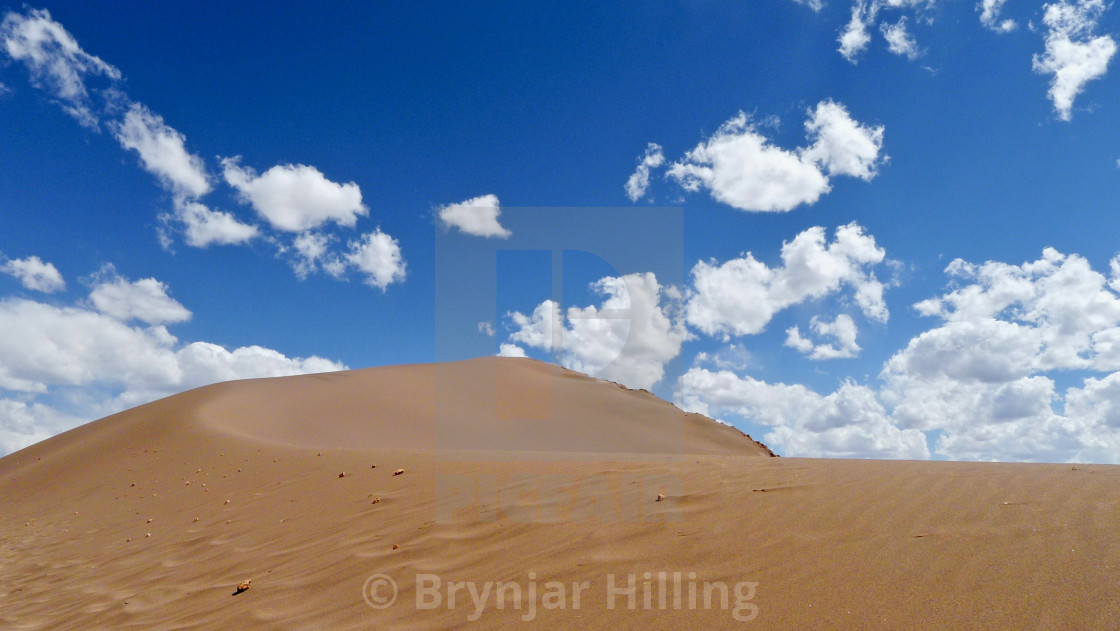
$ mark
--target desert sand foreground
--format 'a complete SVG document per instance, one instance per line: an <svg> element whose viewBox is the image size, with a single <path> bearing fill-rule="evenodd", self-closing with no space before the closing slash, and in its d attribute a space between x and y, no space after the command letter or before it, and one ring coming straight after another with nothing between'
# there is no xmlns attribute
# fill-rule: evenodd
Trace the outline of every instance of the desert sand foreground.
<svg viewBox="0 0 1120 631"><path fill-rule="evenodd" d="M0 629L520 629L1118 629L1120 617L1120 467L1106 466L781 459L735 429L678 409L652 396L531 360L488 358L450 364L406 366L223 384L193 390L97 421L0 459Z"/></svg>

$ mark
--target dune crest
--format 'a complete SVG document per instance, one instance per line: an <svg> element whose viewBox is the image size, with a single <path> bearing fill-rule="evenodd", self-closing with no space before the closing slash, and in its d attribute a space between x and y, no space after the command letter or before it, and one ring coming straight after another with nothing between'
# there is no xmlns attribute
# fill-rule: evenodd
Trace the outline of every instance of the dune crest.
<svg viewBox="0 0 1120 631"><path fill-rule="evenodd" d="M773 455L767 447L731 427L696 414L687 413L643 390L634 390L533 359L486 357L459 362L383 367L315 375L231 382L210 387L206 401L194 411L197 418L212 427L260 440L314 447L486 450L592 453Z"/></svg>

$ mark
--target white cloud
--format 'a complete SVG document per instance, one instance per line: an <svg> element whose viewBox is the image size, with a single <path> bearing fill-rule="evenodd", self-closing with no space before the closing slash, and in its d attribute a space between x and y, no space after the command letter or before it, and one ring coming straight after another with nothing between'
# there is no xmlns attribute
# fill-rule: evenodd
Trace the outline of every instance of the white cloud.
<svg viewBox="0 0 1120 631"><path fill-rule="evenodd" d="M165 123L162 117L153 113L141 104L134 102L122 121L115 128L117 138L123 148L137 151L146 170L157 176L165 188L179 195L192 198L202 197L212 189L202 160L185 149L185 137Z"/></svg>
<svg viewBox="0 0 1120 631"><path fill-rule="evenodd" d="M804 5L810 9L815 12L819 12L823 9L824 4L823 0L793 0L798 4Z"/></svg>
<svg viewBox="0 0 1120 631"><path fill-rule="evenodd" d="M112 266L107 266L96 276L97 282L89 296L90 302L96 310L122 322L137 320L150 325L158 325L182 322L189 320L192 314L180 303L167 294L168 289L165 284L153 278L149 278L131 282L117 275Z"/></svg>
<svg viewBox="0 0 1120 631"><path fill-rule="evenodd" d="M1093 270L1086 259L1047 248L1040 259L1018 265L990 261L979 266L955 259L946 270L958 283L950 293L915 304L920 313L942 319L942 324L915 337L886 363L881 377L887 382L882 396L894 404L894 419L901 427L941 431L937 449L956 458L1044 460L1066 459L1117 460L1114 448L1120 445L1120 431L1108 423L1115 372L1102 378L1086 377L1083 388L1059 393L1048 372L1079 369L1106 372L1120 370L1120 296L1110 286L1110 279ZM1065 399L1064 414L1053 406Z"/></svg>
<svg viewBox="0 0 1120 631"><path fill-rule="evenodd" d="M478 331L483 334L489 337L494 337L496 334L496 332L492 322L488 321L482 321L477 324Z"/></svg>
<svg viewBox="0 0 1120 631"><path fill-rule="evenodd" d="M921 54L920 50L915 39L907 30L907 16L902 16L896 24L881 24L881 31L888 44L888 50L892 53L906 57L911 60L917 59Z"/></svg>
<svg viewBox="0 0 1120 631"><path fill-rule="evenodd" d="M848 286L860 297L857 302L867 317L883 321L889 316L882 298L882 286L870 270L885 259L885 251L877 246L873 236L864 235L861 227L853 223L838 228L833 243L826 243L825 232L821 227L810 228L783 245L781 253L782 266L772 268L757 260L749 253L721 264L700 261L692 270L692 288L689 292L685 312L688 323L708 335L749 335L761 332L778 311L807 300L819 298Z"/></svg>
<svg viewBox="0 0 1120 631"><path fill-rule="evenodd" d="M562 339L560 333L563 327L559 306L555 301L545 300L536 307L531 314L527 316L519 312L512 312L507 315L517 328L508 338L514 342L519 342L530 347L540 348L547 351L554 351L562 348Z"/></svg>
<svg viewBox="0 0 1120 631"><path fill-rule="evenodd" d="M195 200L212 191L210 177L201 158L188 152L185 147L185 137L142 104L133 103L122 121L113 125L118 140L123 148L137 151L145 169L157 177L163 187L174 194L174 211L160 216L165 225L161 230L161 239L167 248L170 244L170 236L164 231L168 223L176 221L183 226L186 243L193 247L205 248L211 245L231 245L244 243L259 235L259 227L243 223L227 212L214 210Z"/></svg>
<svg viewBox="0 0 1120 631"><path fill-rule="evenodd" d="M817 317L812 317L810 326L813 332L820 337L831 337L836 339L836 344L815 344L809 339L802 336L799 327L795 326L787 329L787 339L784 345L792 347L807 355L814 360L822 360L855 357L861 349L856 342L857 328L853 319L848 314L840 314L831 322L827 322Z"/></svg>
<svg viewBox="0 0 1120 631"><path fill-rule="evenodd" d="M397 240L378 230L365 234L358 240L349 242L350 250L345 259L366 275L365 283L383 290L393 282L403 281L406 275L406 266Z"/></svg>
<svg viewBox="0 0 1120 631"><path fill-rule="evenodd" d="M98 116L94 111L85 81L87 77L102 76L114 81L121 79L119 70L95 56L85 52L69 32L60 24L52 19L50 13L44 9L31 9L24 15L8 12L0 24L0 45L10 58L23 63L29 71L32 84L46 91L58 100L63 109L83 125L94 129L98 128Z"/></svg>
<svg viewBox="0 0 1120 631"><path fill-rule="evenodd" d="M761 134L748 116L742 112L722 125L709 139L688 152L683 159L668 166L668 176L676 181L687 191L694 192L706 187L716 200L746 211L785 212L803 204L814 204L821 195L830 191L829 175L847 175L869 180L876 174L884 127L867 127L851 119L843 105L826 99L810 111L805 125L810 146L791 151L774 146Z"/></svg>
<svg viewBox="0 0 1120 631"><path fill-rule="evenodd" d="M1032 68L1036 73L1053 75L1048 93L1060 118L1067 121L1071 119L1074 100L1088 82L1106 75L1107 67L1117 48L1115 41L1108 35L1092 37L1106 6L1102 0L1081 0L1074 2L1063 0L1044 5L1043 23L1048 30L1045 36L1045 53L1033 55Z"/></svg>
<svg viewBox="0 0 1120 631"><path fill-rule="evenodd" d="M514 344L503 343L500 344L498 356L505 357L528 357L524 349Z"/></svg>
<svg viewBox="0 0 1120 631"><path fill-rule="evenodd" d="M1007 0L981 0L977 6L977 10L981 12L980 21L983 26L998 33L1007 33L1013 31L1018 27L1017 23L1011 19L999 19L1003 6Z"/></svg>
<svg viewBox="0 0 1120 631"><path fill-rule="evenodd" d="M636 168L635 172L630 176L625 184L626 193L631 202L636 202L645 195L648 189L651 170L663 166L665 160L661 146L655 143L648 143L647 147Z"/></svg>
<svg viewBox="0 0 1120 631"><path fill-rule="evenodd" d="M805 123L806 135L813 143L801 152L803 159L818 164L826 170L830 176L845 175L868 181L875 177L878 165L888 157L880 157L885 126L870 127L853 120L844 106L829 100L818 103Z"/></svg>
<svg viewBox="0 0 1120 631"><path fill-rule="evenodd" d="M840 46L838 50L843 57L853 64L857 64L859 55L868 47L871 41L870 30L878 20L881 10L915 10L916 23L933 24L932 10L937 6L937 0L856 0L852 6L850 20L841 30L838 40ZM885 40L891 53L901 55L913 60L921 56L922 52L908 27L910 16L903 15L893 24L882 24L879 29Z"/></svg>
<svg viewBox="0 0 1120 631"><path fill-rule="evenodd" d="M743 345L732 343L713 353L701 352L696 355L693 362L693 366L701 366L705 364L709 364L721 369L732 370L745 370L751 361L750 354Z"/></svg>
<svg viewBox="0 0 1120 631"><path fill-rule="evenodd" d="M185 320L190 311L167 296L167 286L153 279L131 282L115 277L96 284L87 302L104 312L81 305L59 306L22 299L0 299L0 373L0 389L16 395L0 398L0 454L17 449L86 421L187 389L222 380L285 375L345 369L344 365L317 357L289 358L274 350L253 346L229 350L207 342L181 343L162 324Z"/></svg>
<svg viewBox="0 0 1120 631"><path fill-rule="evenodd" d="M772 384L725 370L711 371L698 365L708 361L707 354L677 382L676 401L687 409L711 415L734 415L774 428L762 439L787 455L821 456L928 457L925 434L935 440L934 453L953 459L986 460L1120 462L1120 287L1120 256L1110 262L1110 277L1093 270L1086 259L1047 248L1039 259L1016 265L991 261L978 265L955 259L946 269L953 282L944 294L915 304L919 313L941 320L936 326L915 336L884 364L879 391L848 381L831 394L820 395L801 385ZM831 323L813 319L815 332L836 338L835 352L855 343L854 329L838 318ZM1092 371L1100 374L1083 377L1081 385L1059 390L1053 372ZM795 328L787 332L787 343L810 354L820 347Z"/></svg>
<svg viewBox="0 0 1120 631"><path fill-rule="evenodd" d="M439 208L438 213L440 220L446 228L454 227L467 234L475 236L488 237L508 238L512 233L500 225L498 218L500 214L500 206L498 196L490 194L466 200L457 204L450 204Z"/></svg>
<svg viewBox="0 0 1120 631"><path fill-rule="evenodd" d="M943 296L918 303L915 307L924 315L938 316L947 322L944 328L954 323L977 327L996 328L1014 326L1016 331L1001 335L992 330L991 335L1011 338L1034 349L1028 358L1015 363L1017 374L1026 374L1034 370L1071 369L1120 370L1120 350L1114 343L1120 333L1120 298L1105 276L1093 270L1086 259L1077 255L1066 255L1047 247L1039 260L1018 265L995 262L976 265L954 260L945 271L953 277L971 282ZM967 333L954 332L953 337Z"/></svg>
<svg viewBox="0 0 1120 631"><path fill-rule="evenodd" d="M80 419L61 413L47 406L36 403L29 404L23 401L0 398L0 455L10 453L44 440L54 434L82 423Z"/></svg>
<svg viewBox="0 0 1120 631"><path fill-rule="evenodd" d="M0 389L30 392L45 392L51 385L87 385L105 381L170 389L181 377L170 350L175 340L163 327L141 328L128 325L115 318L87 309L75 307L59 307L21 299L0 299L0 329L6 332L0 339Z"/></svg>
<svg viewBox="0 0 1120 631"><path fill-rule="evenodd" d="M690 193L706 188L716 200L742 210L752 211L785 212L805 203L812 204L830 189L828 179L815 164L806 161L797 153L774 146L758 132L745 113L741 112L725 123L709 139L688 152L683 159L669 166L668 175Z"/></svg>
<svg viewBox="0 0 1120 631"><path fill-rule="evenodd" d="M205 248L213 244L224 245L242 244L258 236L260 232L257 226L243 223L227 212L213 210L201 203L187 200L177 199L175 203L175 211L173 215L162 215L161 219L165 221L176 219L183 225L187 244L194 247Z"/></svg>
<svg viewBox="0 0 1120 631"><path fill-rule="evenodd" d="M915 429L902 430L894 425L871 389L847 381L834 393L823 397L800 385L771 384L723 370L715 372L702 368L692 368L678 379L675 400L683 409L713 416L732 414L773 428L762 440L788 457L865 457L924 459L930 456L924 434Z"/></svg>
<svg viewBox="0 0 1120 631"><path fill-rule="evenodd" d="M566 367L636 388L649 388L663 378L665 363L679 355L682 343L692 337L677 314L680 295L672 288L663 288L652 273L603 278L593 285L593 289L607 297L600 306L570 307L563 316L556 302L547 300L538 305L529 317L517 311L508 315L517 329L509 340L560 354L560 362ZM502 352L517 352L510 348Z"/></svg>
<svg viewBox="0 0 1120 631"><path fill-rule="evenodd" d="M838 50L849 62L856 64L858 56L870 44L870 36L867 29L874 22L876 10L873 4L869 6L867 2L861 1L854 4L851 11L851 19L844 27L838 39L840 46Z"/></svg>
<svg viewBox="0 0 1120 631"><path fill-rule="evenodd" d="M359 186L355 183L338 184L327 179L322 173L312 166L287 164L275 166L259 176L253 169L239 166L240 156L221 160L226 182L239 191L242 201L248 203L276 229L292 232L303 232L330 222L346 227L354 227L358 216L365 216L369 211L363 204Z"/></svg>
<svg viewBox="0 0 1120 631"><path fill-rule="evenodd" d="M328 372L346 369L345 365L315 356L304 358L290 358L274 350L254 345L229 351L219 345L203 342L194 342L178 350L175 355L182 372L184 384L202 384L239 379L276 377L300 374Z"/></svg>
<svg viewBox="0 0 1120 631"><path fill-rule="evenodd" d="M347 265L337 254L330 252L330 244L335 239L330 235L313 232L305 232L297 235L293 241L293 246L297 254L296 258L292 261L293 268L298 278L305 279L309 274L321 269L335 278L340 278L345 272Z"/></svg>
<svg viewBox="0 0 1120 631"><path fill-rule="evenodd" d="M31 256L26 258L9 260L0 265L0 272L11 275L18 279L25 288L46 293L53 293L65 289L65 282L61 274L52 263L42 261L38 256Z"/></svg>

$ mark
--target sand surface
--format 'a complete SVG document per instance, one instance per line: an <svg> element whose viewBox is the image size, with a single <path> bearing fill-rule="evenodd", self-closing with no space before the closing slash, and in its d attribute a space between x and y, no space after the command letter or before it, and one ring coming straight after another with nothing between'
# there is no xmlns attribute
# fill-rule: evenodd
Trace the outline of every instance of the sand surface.
<svg viewBox="0 0 1120 631"><path fill-rule="evenodd" d="M778 459L737 430L678 410L654 397L529 360L488 358L444 365L382 368L336 374L238 382L194 390L98 421L0 459L0 629L519 629L1120 629L1120 467L1101 466Z"/></svg>

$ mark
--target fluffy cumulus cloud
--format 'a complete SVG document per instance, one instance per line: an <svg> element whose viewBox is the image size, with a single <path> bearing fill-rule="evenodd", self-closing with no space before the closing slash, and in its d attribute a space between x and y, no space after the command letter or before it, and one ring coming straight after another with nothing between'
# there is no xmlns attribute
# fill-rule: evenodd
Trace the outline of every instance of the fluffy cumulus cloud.
<svg viewBox="0 0 1120 631"><path fill-rule="evenodd" d="M117 275L114 268L108 266L97 275L99 279L90 293L89 301L96 310L121 322L136 320L152 325L172 324L189 320L192 314L180 303L169 296L167 285L153 278L149 278L131 282Z"/></svg>
<svg viewBox="0 0 1120 631"><path fill-rule="evenodd" d="M259 235L259 227L241 222L228 212L214 210L196 200L212 191L210 177L201 158L187 151L183 134L167 125L162 118L141 104L133 103L122 120L110 124L123 148L136 151L145 170L155 175L163 187L173 194L173 212L160 215L163 225L159 234L164 246L169 247L172 241L168 227L175 225L182 227L188 245L203 248L213 245L232 245L244 243Z"/></svg>
<svg viewBox="0 0 1120 631"><path fill-rule="evenodd" d="M716 200L742 210L753 211L787 211L802 204L816 202L820 195L830 190L828 179L816 165L802 160L796 151L789 151L773 145L760 133L745 113L741 113L722 125L713 136L687 153L684 159L669 166L668 175L690 193L706 188Z"/></svg>
<svg viewBox="0 0 1120 631"><path fill-rule="evenodd" d="M827 99L819 103L810 113L810 118L805 121L806 134L811 144L801 151L803 160L819 165L830 176L846 175L868 181L876 175L879 164L887 158L880 156L885 128L881 126L867 126L852 119L844 106Z"/></svg>
<svg viewBox="0 0 1120 631"><path fill-rule="evenodd" d="M770 384L726 370L713 371L695 366L680 377L676 385L675 400L683 409L715 417L733 415L772 427L762 440L788 456L807 457L866 457L924 459L930 456L924 433L915 429L901 429L894 425L873 391L861 385L846 381L836 392L822 396L800 385Z"/></svg>
<svg viewBox="0 0 1120 631"><path fill-rule="evenodd" d="M690 193L704 188L718 201L745 211L785 212L803 204L812 204L831 189L830 176L846 175L868 180L874 176L880 162L884 128L867 126L853 120L843 105L827 99L808 112L805 128L810 145L790 151L773 145L743 111L725 123L708 139L686 153L686 157L668 166L668 176Z"/></svg>
<svg viewBox="0 0 1120 631"><path fill-rule="evenodd" d="M954 280L949 291L914 305L919 313L939 320L935 326L917 335L884 363L879 391L848 381L832 394L820 395L799 385L771 384L726 370L712 371L697 365L677 381L676 398L683 407L703 413L738 416L774 428L764 439L788 455L850 455L923 457L927 432L937 454L954 459L1117 462L1120 458L1120 274L1120 257L1112 262L1109 277L1093 269L1086 259L1047 248L1039 259L1017 265L993 261L977 264L954 260L945 271ZM1060 389L1056 378L1071 371L1088 371L1079 384ZM836 338L840 349L845 329L838 318L821 329ZM806 352L818 347L796 333L789 341Z"/></svg>
<svg viewBox="0 0 1120 631"><path fill-rule="evenodd" d="M762 331L778 311L799 303L850 288L854 302L868 318L885 322L889 314L883 299L883 285L874 275L873 268L885 260L885 251L855 223L837 228L833 242L828 243L824 228L814 227L799 234L792 240L782 245L780 266L771 267L758 260L750 253L723 263L700 261L691 269L692 285L688 293L685 315L689 324L706 334L726 337L758 334Z"/></svg>
<svg viewBox="0 0 1120 631"><path fill-rule="evenodd" d="M892 53L906 57L911 60L917 59L922 54L916 41L907 29L907 19L904 15L895 24L881 24L881 31L888 45L888 50Z"/></svg>
<svg viewBox="0 0 1120 631"><path fill-rule="evenodd" d="M652 273L602 278L592 287L606 298L600 306L570 307L563 313L557 303L546 299L529 316L516 311L508 315L516 330L509 336L510 343L502 344L500 354L507 356L522 356L525 350L516 343L558 354L561 365L635 388L650 388L664 377L664 365L679 354L683 343L691 337L679 315L680 294L674 288L661 286Z"/></svg>
<svg viewBox="0 0 1120 631"><path fill-rule="evenodd" d="M951 292L915 305L920 313L941 319L942 324L915 337L886 363L882 374L886 382L884 396L895 404L894 418L901 426L942 432L937 449L958 457L1044 460L1059 459L1116 460L1115 449L1120 446L1120 431L1110 423L1111 386L1120 367L1120 297L1110 285L1111 280L1091 268L1086 258L1046 249L1039 260L1018 265L994 262L977 265L955 260L946 271L962 284ZM1111 373L1102 378L1088 377L1082 387L1059 392L1051 373L1076 369Z"/></svg>
<svg viewBox="0 0 1120 631"><path fill-rule="evenodd" d="M871 38L868 30L874 19L873 8L866 2L856 2L851 9L851 18L842 30L838 40L840 46L838 50L846 59L854 64L858 62L858 55L869 46Z"/></svg>
<svg viewBox="0 0 1120 631"><path fill-rule="evenodd" d="M631 201L635 202L645 196L649 188L651 171L664 165L665 160L662 147L655 143L648 143L645 153L639 160L638 165L625 184L625 190L628 197Z"/></svg>
<svg viewBox="0 0 1120 631"><path fill-rule="evenodd" d="M0 454L15 450L86 421L186 389L228 379L286 375L344 369L342 364L316 357L290 358L272 349L250 346L231 350L206 342L182 343L168 331L167 325L187 319L191 312L168 296L167 287L155 279L132 281L102 271L87 299L66 307L18 298L0 299L0 373Z"/></svg>
<svg viewBox="0 0 1120 631"><path fill-rule="evenodd" d="M260 231L257 226L241 222L229 212L214 210L199 202L182 199L177 199L174 204L174 213L161 215L161 219L165 225L176 221L182 226L187 244L193 247L205 248L211 245L234 245L248 242L259 235ZM172 238L164 231L160 236L165 247L169 247Z"/></svg>
<svg viewBox="0 0 1120 631"><path fill-rule="evenodd" d="M166 188L185 197L198 198L210 192L211 185L202 160L198 156L190 154L185 147L185 136L166 124L163 119L141 104L133 104L115 130L118 141L125 149L137 151L145 169L157 177Z"/></svg>
<svg viewBox="0 0 1120 631"><path fill-rule="evenodd" d="M82 420L59 412L45 405L0 397L0 455L10 453L46 439L55 434L80 424Z"/></svg>
<svg viewBox="0 0 1120 631"><path fill-rule="evenodd" d="M302 280L307 278L309 274L321 270L334 277L340 277L344 274L348 263L338 255L330 250L331 243L334 239L332 235L309 231L301 233L294 238L293 245L296 255L292 262L293 268L298 278Z"/></svg>
<svg viewBox="0 0 1120 631"><path fill-rule="evenodd" d="M883 10L914 10L920 22L931 23L932 19L928 10L937 5L937 0L858 0L852 4L850 20L842 27L837 41L840 45L838 51L852 64L858 63L859 56L871 43L870 29L876 24ZM915 39L908 29L908 16L903 15L893 24L882 23L880 30L890 52L907 57L912 60L921 56L921 51Z"/></svg>
<svg viewBox="0 0 1120 631"><path fill-rule="evenodd" d="M525 358L527 355L526 351L521 347L515 344L507 343L500 344L498 356L505 357Z"/></svg>
<svg viewBox="0 0 1120 631"><path fill-rule="evenodd" d="M359 239L349 243L350 250L345 260L364 274L366 284L384 290L392 283L403 281L406 275L406 266L397 240L378 229L364 235Z"/></svg>
<svg viewBox="0 0 1120 631"><path fill-rule="evenodd" d="M249 204L276 229L291 232L300 232L319 227L326 222L333 222L341 226L354 227L358 217L366 215L369 211L363 203L359 186L353 182L341 184L329 180L315 167L304 165L278 165L259 175L253 169L241 166L239 157L222 159L223 174L227 183L238 191L243 201Z"/></svg>
<svg viewBox="0 0 1120 631"><path fill-rule="evenodd" d="M47 293L53 293L65 289L65 282L60 272L52 263L42 261L37 255L21 259L13 259L5 261L0 265L0 272L10 275L18 279L26 289ZM4 257L0 256L0 261Z"/></svg>
<svg viewBox="0 0 1120 631"><path fill-rule="evenodd" d="M980 13L980 21L983 26L998 33L1007 33L1015 30L1019 25L1012 19L1000 19L1000 14L1007 0L983 0L977 5L977 9Z"/></svg>
<svg viewBox="0 0 1120 631"><path fill-rule="evenodd" d="M119 70L99 58L84 51L70 33L44 9L31 9L24 14L9 12L0 23L0 45L9 58L21 63L27 68L32 84L45 91L57 100L64 110L85 126L97 129L99 119L86 82L87 78L102 77L114 82L122 78ZM116 93L110 91L110 98Z"/></svg>
<svg viewBox="0 0 1120 631"><path fill-rule="evenodd" d="M1102 0L1088 0L1064 1L1044 5L1043 24L1047 30L1044 38L1046 51L1033 57L1033 68L1035 72L1051 76L1049 96L1059 117L1063 120L1071 120L1075 97L1082 92L1086 83L1105 75L1109 62L1116 52L1117 44L1110 35L1093 36L1106 5Z"/></svg>
<svg viewBox="0 0 1120 631"><path fill-rule="evenodd" d="M832 322L828 322L818 317L812 317L810 328L817 336L834 338L835 342L830 344L815 344L812 340L802 336L799 327L795 326L786 330L787 336L785 345L792 347L807 355L814 360L821 360L856 357L860 349L856 341L858 331L854 320L848 314L839 314Z"/></svg>
<svg viewBox="0 0 1120 631"><path fill-rule="evenodd" d="M456 204L451 204L443 206L438 209L438 217L445 228L455 228L469 235L484 237L508 238L512 233L500 225L499 218L501 213L499 200L496 195L490 194L469 199Z"/></svg>

